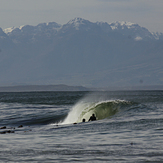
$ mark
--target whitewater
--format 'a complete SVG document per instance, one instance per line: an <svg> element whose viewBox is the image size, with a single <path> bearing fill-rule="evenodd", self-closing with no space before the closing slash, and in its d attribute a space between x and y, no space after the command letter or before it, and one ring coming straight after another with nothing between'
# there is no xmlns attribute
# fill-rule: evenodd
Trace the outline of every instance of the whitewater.
<svg viewBox="0 0 163 163"><path fill-rule="evenodd" d="M1 146L0 151L0 158L1 162L124 162L122 163L130 162L163 162L163 91L114 91L110 92L24 92L10 93L0 92L0 142ZM97 119L96 121L88 122L88 120L93 113ZM86 118L86 122L81 121Z"/></svg>

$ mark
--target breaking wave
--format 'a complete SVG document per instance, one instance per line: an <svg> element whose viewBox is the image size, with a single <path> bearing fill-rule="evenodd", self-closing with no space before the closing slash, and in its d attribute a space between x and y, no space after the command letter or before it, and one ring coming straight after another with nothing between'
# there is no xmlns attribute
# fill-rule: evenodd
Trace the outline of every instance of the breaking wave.
<svg viewBox="0 0 163 163"><path fill-rule="evenodd" d="M83 118L84 119L87 121L89 120L90 116L94 113L97 119L98 120L99 120L111 117L112 116L119 112L121 109L128 105L130 105L130 102L123 100L108 100L104 101L94 102L89 102L81 101L74 106L70 111L65 119L62 123L63 124L77 123L82 122Z"/></svg>

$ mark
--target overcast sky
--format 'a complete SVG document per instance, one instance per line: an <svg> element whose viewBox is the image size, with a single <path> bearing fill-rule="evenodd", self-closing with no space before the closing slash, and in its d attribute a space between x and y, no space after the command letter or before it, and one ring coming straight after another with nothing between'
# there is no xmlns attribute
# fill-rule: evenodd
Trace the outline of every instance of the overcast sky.
<svg viewBox="0 0 163 163"><path fill-rule="evenodd" d="M145 27L152 32L163 32L163 0L0 0L0 27L3 29L14 26L18 27L22 25L36 25L40 23L57 22L55 23L64 24L70 20L76 17L80 17L89 20L93 22L100 21L111 23L115 21L127 21L137 23L141 26Z"/></svg>

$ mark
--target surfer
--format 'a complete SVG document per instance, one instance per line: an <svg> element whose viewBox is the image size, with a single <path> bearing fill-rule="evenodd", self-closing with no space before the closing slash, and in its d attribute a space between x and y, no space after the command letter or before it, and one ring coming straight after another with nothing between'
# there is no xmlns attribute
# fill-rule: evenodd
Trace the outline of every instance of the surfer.
<svg viewBox="0 0 163 163"><path fill-rule="evenodd" d="M85 119L83 119L82 122L85 122Z"/></svg>
<svg viewBox="0 0 163 163"><path fill-rule="evenodd" d="M92 115L89 120L90 121L95 121L96 119L95 114L92 114Z"/></svg>

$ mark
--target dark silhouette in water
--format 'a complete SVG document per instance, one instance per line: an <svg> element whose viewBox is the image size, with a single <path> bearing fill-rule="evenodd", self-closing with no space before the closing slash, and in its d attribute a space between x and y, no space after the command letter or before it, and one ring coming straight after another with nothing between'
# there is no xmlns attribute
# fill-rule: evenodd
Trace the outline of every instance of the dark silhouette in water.
<svg viewBox="0 0 163 163"><path fill-rule="evenodd" d="M95 121L96 119L95 114L92 114L92 115L89 120L90 121Z"/></svg>
<svg viewBox="0 0 163 163"><path fill-rule="evenodd" d="M2 130L0 133L1 134L14 133L15 133L15 127L11 127L9 128L5 126L1 127L0 126L0 130ZM21 125L16 128L22 128L24 126L22 125ZM31 130L26 130L28 131L24 131L24 132L33 131ZM29 125L29 127L30 127L30 126ZM11 130L8 130L9 129Z"/></svg>
<svg viewBox="0 0 163 163"><path fill-rule="evenodd" d="M85 122L85 119L83 119L82 122Z"/></svg>

